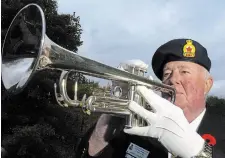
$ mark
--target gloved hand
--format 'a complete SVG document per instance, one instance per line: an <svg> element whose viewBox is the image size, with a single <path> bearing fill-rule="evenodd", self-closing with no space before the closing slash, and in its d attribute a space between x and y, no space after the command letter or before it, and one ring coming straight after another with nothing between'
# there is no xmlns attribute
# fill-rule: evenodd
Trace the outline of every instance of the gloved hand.
<svg viewBox="0 0 225 158"><path fill-rule="evenodd" d="M185 117L182 110L167 100L162 98L151 90L142 86L137 87L137 91L140 95L144 97L146 101L150 105L154 112L150 112L139 105L135 102L131 102L129 105L129 109L137 114L147 121L149 125L144 127L133 127L128 129L124 129L124 132L129 134L150 137L157 138L160 143L172 154L175 156L179 156L185 158L190 158L198 154L202 149L204 145L204 139L199 135L195 131L191 130L189 123Z"/></svg>

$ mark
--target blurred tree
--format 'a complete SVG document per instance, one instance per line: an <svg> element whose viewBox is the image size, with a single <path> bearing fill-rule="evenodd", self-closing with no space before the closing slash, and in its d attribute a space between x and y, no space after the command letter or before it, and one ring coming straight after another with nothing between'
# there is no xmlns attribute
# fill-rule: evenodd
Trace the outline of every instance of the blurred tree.
<svg viewBox="0 0 225 158"><path fill-rule="evenodd" d="M209 96L207 99L207 104L210 106L225 106L225 98L220 98L216 96Z"/></svg>

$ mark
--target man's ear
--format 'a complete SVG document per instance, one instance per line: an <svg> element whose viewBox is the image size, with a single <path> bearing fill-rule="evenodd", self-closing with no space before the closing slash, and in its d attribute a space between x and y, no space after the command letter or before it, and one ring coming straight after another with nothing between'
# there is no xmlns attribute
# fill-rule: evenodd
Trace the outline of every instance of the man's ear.
<svg viewBox="0 0 225 158"><path fill-rule="evenodd" d="M209 76L206 81L205 84L205 94L207 94L211 89L213 85L213 78L210 76Z"/></svg>

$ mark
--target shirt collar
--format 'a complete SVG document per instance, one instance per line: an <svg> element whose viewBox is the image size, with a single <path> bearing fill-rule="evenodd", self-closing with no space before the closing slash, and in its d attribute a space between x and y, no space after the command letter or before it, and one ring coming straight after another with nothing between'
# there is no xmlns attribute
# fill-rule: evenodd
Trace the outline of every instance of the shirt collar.
<svg viewBox="0 0 225 158"><path fill-rule="evenodd" d="M204 108L204 109L197 118L190 123L190 128L195 131L197 131L197 130L199 126L206 111L206 108Z"/></svg>

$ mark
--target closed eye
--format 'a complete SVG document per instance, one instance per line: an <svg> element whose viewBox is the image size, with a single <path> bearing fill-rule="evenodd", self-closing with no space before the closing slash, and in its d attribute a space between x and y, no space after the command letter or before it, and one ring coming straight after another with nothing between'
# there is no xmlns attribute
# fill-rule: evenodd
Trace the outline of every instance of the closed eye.
<svg viewBox="0 0 225 158"><path fill-rule="evenodd" d="M187 71L183 70L182 73L182 74L186 74L191 72Z"/></svg>
<svg viewBox="0 0 225 158"><path fill-rule="evenodd" d="M166 76L170 74L171 73L165 73L164 75Z"/></svg>
<svg viewBox="0 0 225 158"><path fill-rule="evenodd" d="M166 77L171 74L169 73L169 71L168 73L164 73L164 75L162 76Z"/></svg>

